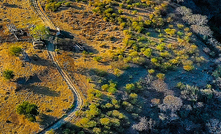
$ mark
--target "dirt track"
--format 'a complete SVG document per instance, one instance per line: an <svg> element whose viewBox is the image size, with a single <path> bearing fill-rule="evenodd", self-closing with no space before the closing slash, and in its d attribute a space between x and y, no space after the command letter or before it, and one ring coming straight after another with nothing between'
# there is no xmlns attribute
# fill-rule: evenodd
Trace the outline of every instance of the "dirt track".
<svg viewBox="0 0 221 134"><path fill-rule="evenodd" d="M55 59L54 54L55 56L54 48L52 43L50 43L47 45L48 53L49 55L56 67L60 74L66 82L70 89L73 91L75 100L74 105L74 106L71 110L67 115L66 117L61 118L51 125L39 132L41 134L46 133L44 132L48 131L52 129L55 130L59 128L62 125L66 123L71 120L76 118L75 113L77 111L81 109L82 108L83 102L81 93L79 93L77 89L74 85L72 81L68 75L65 72L59 65L58 61ZM43 10L38 0L30 0L30 2L34 8L32 8L39 16L46 25L50 28L54 30L56 30L57 29L55 25L52 23Z"/></svg>

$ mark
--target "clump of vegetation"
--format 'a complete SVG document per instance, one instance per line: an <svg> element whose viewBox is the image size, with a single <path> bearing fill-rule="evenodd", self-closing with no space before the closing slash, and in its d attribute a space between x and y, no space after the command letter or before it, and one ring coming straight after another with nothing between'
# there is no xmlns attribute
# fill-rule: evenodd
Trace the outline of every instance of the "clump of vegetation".
<svg viewBox="0 0 221 134"><path fill-rule="evenodd" d="M20 55L22 51L21 47L17 46L12 46L11 48L10 46L9 53L9 54L15 56L19 56L19 53Z"/></svg>
<svg viewBox="0 0 221 134"><path fill-rule="evenodd" d="M10 80L14 78L14 72L11 70L7 70L3 71L3 77L8 80Z"/></svg>
<svg viewBox="0 0 221 134"><path fill-rule="evenodd" d="M49 29L42 25L36 25L36 26L30 29L30 32L35 39L47 39L49 36Z"/></svg>
<svg viewBox="0 0 221 134"><path fill-rule="evenodd" d="M101 20L100 24L105 26L97 31L90 19L89 25L79 19L77 24L73 21L69 20L71 25L82 28L81 34L91 41L96 36L95 45L99 40L99 49L102 49L102 55L98 54L92 58L92 56L85 56L89 62L100 61L98 69L90 69L94 73L89 72L90 78L88 81L94 84L92 89L88 90L88 95L87 102L82 111L81 118L77 125L84 128L89 133L126 133L131 122L137 122L133 125L133 129L142 133L172 133L171 127L179 129L181 123L183 127L181 131L194 133L195 129L185 124L191 124L197 128L201 128L200 125L205 126L205 122L208 122L209 114L209 105L217 92L211 88L201 89L195 86L181 84L176 88L168 89L173 83L167 87L168 82L171 78L166 79L170 70L176 71L177 70L187 73L195 68L197 69L203 61L201 57L197 46L192 39L193 34L185 24L181 22L173 22L176 17L174 14L167 14L168 1L161 1L147 0L135 1L131 0L123 1L113 1L109 0L99 1L95 1L77 0L78 4L85 7L87 3L92 9L93 14L83 11L76 11L70 10L69 13L75 12L82 14L82 18L89 16ZM207 22L205 17L192 14L190 10L182 8L179 12L184 15L183 20L190 24L193 31L209 36L209 30L205 25ZM136 74L127 76L127 72L125 70L129 68L129 64L131 68L138 65L145 67L149 74L147 78L140 82L136 82ZM148 115L148 119L145 117L141 118L139 116L141 112ZM117 84L109 79L119 80L122 83ZM119 34L119 36L111 35L105 35L110 32ZM144 16L140 10L144 11L148 11L148 15ZM100 69L105 66L108 73ZM216 77L220 77L219 72L215 72ZM127 16L128 12L134 15ZM108 44L105 39L112 43ZM200 19L204 20L202 22L198 21ZM110 41L110 37L115 39ZM122 75L124 80L120 80ZM147 105L149 110L145 109ZM179 122L178 125L173 122ZM63 15L58 17L64 18ZM139 90L144 88L146 90ZM122 30L120 33L118 30ZM112 50L107 50L109 48Z"/></svg>
<svg viewBox="0 0 221 134"><path fill-rule="evenodd" d="M24 102L18 105L17 104L16 112L21 115L25 115L25 117L29 119L29 121L33 122L36 121L36 116L39 114L37 105L29 103L30 102L25 101Z"/></svg>
<svg viewBox="0 0 221 134"><path fill-rule="evenodd" d="M109 84L102 85L101 89L104 91L108 91L109 93L114 94L117 90L116 85L117 87L117 84L111 81L109 81Z"/></svg>

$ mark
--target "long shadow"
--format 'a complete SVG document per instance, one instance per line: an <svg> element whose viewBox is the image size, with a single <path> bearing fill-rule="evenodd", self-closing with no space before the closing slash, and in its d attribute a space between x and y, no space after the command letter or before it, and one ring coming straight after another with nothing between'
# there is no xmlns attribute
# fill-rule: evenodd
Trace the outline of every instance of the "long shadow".
<svg viewBox="0 0 221 134"><path fill-rule="evenodd" d="M31 91L35 94L40 94L48 96L59 97L60 95L60 93L52 90L50 90L50 88L43 86L38 86L32 85L27 88L30 88L30 92Z"/></svg>
<svg viewBox="0 0 221 134"><path fill-rule="evenodd" d="M34 75L29 77L29 79L24 78L26 77L21 77L16 80L17 83L22 85L26 85L31 84L38 82L42 82L36 74Z"/></svg>
<svg viewBox="0 0 221 134"><path fill-rule="evenodd" d="M44 59L40 58L37 54L30 56L31 62L33 64L43 66L48 66L53 67L53 65L51 61Z"/></svg>
<svg viewBox="0 0 221 134"><path fill-rule="evenodd" d="M63 125L57 130L55 131L58 133L70 133L68 134L76 133L82 131L84 131L86 134L87 132L88 131L84 130L84 128L79 127L73 124L74 123L67 122L67 123Z"/></svg>
<svg viewBox="0 0 221 134"><path fill-rule="evenodd" d="M41 121L39 123L41 128L43 128L43 129L47 127L57 120L58 118L53 116L44 114L40 114L40 117Z"/></svg>
<svg viewBox="0 0 221 134"><path fill-rule="evenodd" d="M69 51L77 53L83 53L81 52L85 51L89 53L91 52L95 53L98 53L98 51L92 47L87 45L88 44L84 42L83 43L81 39L75 38L75 35L69 32L61 30L61 31L56 33L56 37L54 38L53 43L55 48L58 49L66 51ZM50 42L46 42L47 44ZM56 32L55 30L54 32Z"/></svg>
<svg viewBox="0 0 221 134"><path fill-rule="evenodd" d="M12 8L18 8L19 6L14 4L4 3L3 4L4 6Z"/></svg>
<svg viewBox="0 0 221 134"><path fill-rule="evenodd" d="M112 78L111 79L115 80L113 81L118 81L118 87L120 88L124 87L127 83L134 83L147 76L148 73L147 72L145 68L141 66L133 64L132 64L129 66L131 67L126 70L123 71L125 72L118 77Z"/></svg>

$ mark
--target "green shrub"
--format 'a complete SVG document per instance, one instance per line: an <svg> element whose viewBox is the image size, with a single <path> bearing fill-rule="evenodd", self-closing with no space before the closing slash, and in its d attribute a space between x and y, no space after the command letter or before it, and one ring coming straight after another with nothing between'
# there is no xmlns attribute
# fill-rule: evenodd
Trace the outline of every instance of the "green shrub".
<svg viewBox="0 0 221 134"><path fill-rule="evenodd" d="M102 59L102 57L98 56L94 57L93 56L93 60L94 60L98 62L100 62Z"/></svg>
<svg viewBox="0 0 221 134"><path fill-rule="evenodd" d="M126 87L125 88L128 93L129 93L134 90L135 90L135 86L132 82L131 84L126 84Z"/></svg>
<svg viewBox="0 0 221 134"><path fill-rule="evenodd" d="M118 13L121 14L123 13L123 10L118 10Z"/></svg>
<svg viewBox="0 0 221 134"><path fill-rule="evenodd" d="M66 7L70 7L71 5L71 3L70 2L66 2L65 5Z"/></svg>
<svg viewBox="0 0 221 134"><path fill-rule="evenodd" d="M12 46L11 48L10 46L9 53L9 54L15 56L19 56L19 55L22 51L21 47L16 46Z"/></svg>
<svg viewBox="0 0 221 134"><path fill-rule="evenodd" d="M164 80L165 76L166 75L162 73L158 73L157 76L158 79L163 80Z"/></svg>
<svg viewBox="0 0 221 134"><path fill-rule="evenodd" d="M101 117L100 122L102 125L106 125L106 126L110 124L110 119L108 118L102 118Z"/></svg>
<svg viewBox="0 0 221 134"><path fill-rule="evenodd" d="M131 13L134 15L138 13L137 12L139 11L135 10Z"/></svg>
<svg viewBox="0 0 221 134"><path fill-rule="evenodd" d="M109 85L107 84L103 85L102 85L101 89L105 91L107 91L107 90L109 87Z"/></svg>
<svg viewBox="0 0 221 134"><path fill-rule="evenodd" d="M14 74L12 70L7 70L3 71L3 77L8 80L13 79L14 78Z"/></svg>
<svg viewBox="0 0 221 134"><path fill-rule="evenodd" d="M18 105L17 104L16 111L17 113L21 115L25 115L27 119L28 118L30 121L34 122L32 121L36 121L35 115L36 116L39 114L37 105L29 103L30 102L24 101L24 102Z"/></svg>
<svg viewBox="0 0 221 134"><path fill-rule="evenodd" d="M152 53L152 49L151 48L147 48L143 53L146 57L150 58Z"/></svg>

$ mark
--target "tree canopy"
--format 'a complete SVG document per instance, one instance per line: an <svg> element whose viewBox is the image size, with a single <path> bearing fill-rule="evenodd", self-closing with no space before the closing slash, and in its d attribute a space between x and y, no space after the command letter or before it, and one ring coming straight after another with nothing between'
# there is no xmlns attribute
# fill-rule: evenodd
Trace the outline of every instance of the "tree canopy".
<svg viewBox="0 0 221 134"><path fill-rule="evenodd" d="M34 38L39 39L47 39L49 35L49 31L45 26L41 25L38 25L33 28L31 28L31 33Z"/></svg>
<svg viewBox="0 0 221 134"><path fill-rule="evenodd" d="M16 46L12 46L11 48L10 46L9 53L9 54L15 56L19 56L19 55L22 51L21 47Z"/></svg>
<svg viewBox="0 0 221 134"><path fill-rule="evenodd" d="M35 115L36 116L39 114L37 105L29 103L30 102L25 101L24 102L18 105L16 109L16 112L21 115L25 115L26 117L27 118L31 121L36 121Z"/></svg>

